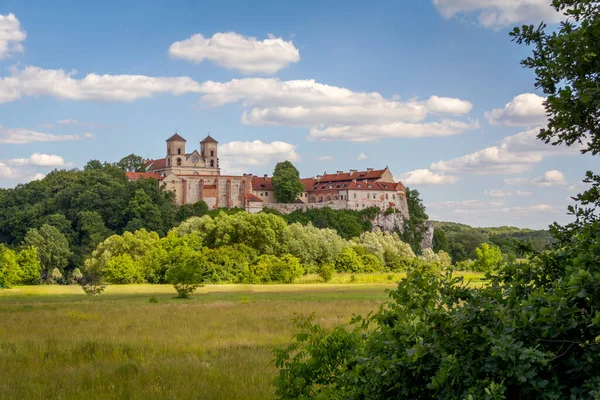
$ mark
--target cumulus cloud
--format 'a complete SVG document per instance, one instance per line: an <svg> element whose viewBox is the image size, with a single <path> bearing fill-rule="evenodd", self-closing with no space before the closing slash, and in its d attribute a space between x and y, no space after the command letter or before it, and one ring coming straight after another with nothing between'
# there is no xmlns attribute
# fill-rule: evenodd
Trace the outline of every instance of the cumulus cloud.
<svg viewBox="0 0 600 400"><path fill-rule="evenodd" d="M510 102L506 104L504 108L495 109L485 113L485 117L490 124L504 126L528 126L543 125L547 120L545 109L543 105L545 98L531 93L526 93L514 97Z"/></svg>
<svg viewBox="0 0 600 400"><path fill-rule="evenodd" d="M466 122L451 120L443 120L439 122L419 123L407 123L399 122L388 124L380 124L335 126L320 128L311 128L309 135L309 139L322 140L345 140L359 142L375 141L387 138L415 138L441 136L449 136L459 134L469 130L477 129L480 126L478 121L472 121Z"/></svg>
<svg viewBox="0 0 600 400"><path fill-rule="evenodd" d="M0 125L0 144L25 144L37 142L52 142L69 141L94 138L92 133L85 133L81 135L69 135L51 134L39 132L27 129L15 128L6 128Z"/></svg>
<svg viewBox="0 0 600 400"><path fill-rule="evenodd" d="M267 39L261 41L254 37L246 37L234 32L225 33L215 33L211 38L206 38L201 34L196 34L187 39L173 43L169 49L169 55L173 58L182 59L198 63L208 60L216 65L235 70L245 74L261 73L266 74L273 74L291 64L300 61L300 53L291 40L287 41L269 34Z"/></svg>
<svg viewBox="0 0 600 400"><path fill-rule="evenodd" d="M458 179L458 177L450 175L443 175L434 173L427 169L419 169L404 173L399 179L402 182L407 185L435 185L450 184L455 183Z"/></svg>
<svg viewBox="0 0 600 400"><path fill-rule="evenodd" d="M512 195L512 193L503 191L498 189L493 189L489 190L485 190L484 193L486 196L493 197L507 197Z"/></svg>
<svg viewBox="0 0 600 400"><path fill-rule="evenodd" d="M301 159L299 155L296 151L296 145L280 141L265 143L259 140L253 141L234 141L219 146L219 153L222 168L228 171L234 171L235 173L250 172L246 169L253 167L258 167L285 160L294 161L298 161Z"/></svg>
<svg viewBox="0 0 600 400"><path fill-rule="evenodd" d="M11 75L0 79L0 103L5 103L17 100L23 97L49 96L61 99L73 100L130 102L143 98L149 98L156 94L165 93L176 95L200 91L200 84L188 77L151 77L140 75L100 75L93 73L87 75L82 79L75 79L76 71L66 72L61 69L55 70L42 68L34 66L27 66L20 69L15 67L11 67Z"/></svg>
<svg viewBox="0 0 600 400"><path fill-rule="evenodd" d="M513 25L521 23L536 23L543 19L546 23L553 23L558 22L563 19L562 15L554 10L547 0L433 0L433 3L443 17L448 18L456 16L476 15L479 24L488 28L498 28L509 25Z"/></svg>
<svg viewBox="0 0 600 400"><path fill-rule="evenodd" d="M462 115L467 113L471 111L473 106L470 102L454 98L431 96L427 103L428 109L433 112L444 113L455 115Z"/></svg>
<svg viewBox="0 0 600 400"><path fill-rule="evenodd" d="M9 161L9 164L16 166L28 166L51 167L61 167L70 166L73 164L65 162L64 158L60 156L56 155L50 155L46 154L34 153L30 157L26 158L16 158Z"/></svg>
<svg viewBox="0 0 600 400"><path fill-rule="evenodd" d="M362 152L357 155L357 160L364 160L368 159L368 156L364 153Z"/></svg>
<svg viewBox="0 0 600 400"><path fill-rule="evenodd" d="M529 191L525 191L517 190L517 196L524 197L528 197L533 195L533 192Z"/></svg>
<svg viewBox="0 0 600 400"><path fill-rule="evenodd" d="M0 162L0 178L4 178L11 179L17 177L17 173L16 170L10 167L1 161Z"/></svg>
<svg viewBox="0 0 600 400"><path fill-rule="evenodd" d="M563 173L557 170L551 170L545 172L543 176L532 179L522 178L510 178L504 179L504 182L509 185L533 185L542 187L546 187L566 184L565 178Z"/></svg>
<svg viewBox="0 0 600 400"><path fill-rule="evenodd" d="M528 170L535 164L540 162L546 157L550 156L579 154L579 149L576 145L571 148L547 145L537 139L539 127L504 138L498 145L489 147L464 156L451 159L447 161L441 161L431 164L430 170L451 174L472 174L479 175L502 174L516 174Z"/></svg>
<svg viewBox="0 0 600 400"><path fill-rule="evenodd" d="M14 14L11 13L5 16L0 14L0 60L9 56L13 53L23 51L23 47L22 43L26 38L26 33L21 29L19 21Z"/></svg>

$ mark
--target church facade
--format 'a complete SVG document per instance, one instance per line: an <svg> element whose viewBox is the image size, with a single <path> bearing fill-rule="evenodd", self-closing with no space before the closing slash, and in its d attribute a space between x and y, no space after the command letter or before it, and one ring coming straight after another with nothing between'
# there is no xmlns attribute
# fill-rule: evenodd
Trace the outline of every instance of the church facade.
<svg viewBox="0 0 600 400"><path fill-rule="evenodd" d="M177 133L166 140L166 157L147 161L145 172L130 172L126 174L130 180L145 178L156 179L164 183L165 189L174 191L177 205L192 204L202 200L206 202L210 209L225 208L243 208L249 211L259 211L266 207L275 208L285 213L298 209L329 207L336 209L347 209L358 210L370 207L377 207L384 211L391 207L408 217L408 208L404 184L395 181L391 172L388 168L377 170L369 168L365 171L352 170L348 172L338 171L334 174L325 174L303 179L304 191L293 204L277 204L270 176L245 175L240 176L222 175L219 165L218 150L218 142L209 135L199 142L199 149L186 149L186 140Z"/></svg>

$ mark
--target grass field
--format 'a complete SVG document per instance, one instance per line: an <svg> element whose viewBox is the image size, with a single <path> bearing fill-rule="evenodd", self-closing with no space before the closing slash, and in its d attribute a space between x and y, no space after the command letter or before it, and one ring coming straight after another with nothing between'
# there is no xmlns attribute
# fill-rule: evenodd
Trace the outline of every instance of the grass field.
<svg viewBox="0 0 600 400"><path fill-rule="evenodd" d="M394 283L355 283L368 278L355 276L354 283L271 285L214 285L201 288L188 300L178 300L171 285L135 285L109 286L103 295L93 298L85 296L78 286L32 286L0 291L0 399L81 399L266 399L274 397L272 383L276 370L272 363L272 348L290 343L294 329L292 322L295 316L315 314L319 322L328 327L345 324L354 313L366 314L388 299L384 289L396 287ZM386 275L382 276L374 280L389 281ZM337 276L339 282L351 277Z"/></svg>

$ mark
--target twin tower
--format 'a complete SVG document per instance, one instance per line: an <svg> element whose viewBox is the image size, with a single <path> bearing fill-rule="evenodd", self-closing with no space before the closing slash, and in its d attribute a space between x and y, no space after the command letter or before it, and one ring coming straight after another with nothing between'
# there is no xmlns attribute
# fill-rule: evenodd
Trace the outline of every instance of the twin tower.
<svg viewBox="0 0 600 400"><path fill-rule="evenodd" d="M209 135L200 142L200 151L195 149L190 153L186 153L186 140L176 133L166 140L167 146L167 154L165 160L164 170L165 175L172 172L178 175L219 175L220 173L218 154L218 142Z"/></svg>

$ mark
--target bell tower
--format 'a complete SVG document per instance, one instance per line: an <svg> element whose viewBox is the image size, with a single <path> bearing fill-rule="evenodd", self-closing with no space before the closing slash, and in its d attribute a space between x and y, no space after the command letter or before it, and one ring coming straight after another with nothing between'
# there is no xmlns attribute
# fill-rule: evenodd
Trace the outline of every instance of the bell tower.
<svg viewBox="0 0 600 400"><path fill-rule="evenodd" d="M206 168L217 169L219 168L219 161L217 153L218 147L218 142L209 135L200 142L201 150L201 154L205 162Z"/></svg>
<svg viewBox="0 0 600 400"><path fill-rule="evenodd" d="M180 166L182 166L186 158L185 146L186 140L176 133L172 136L166 140L167 146L166 167L169 168Z"/></svg>

